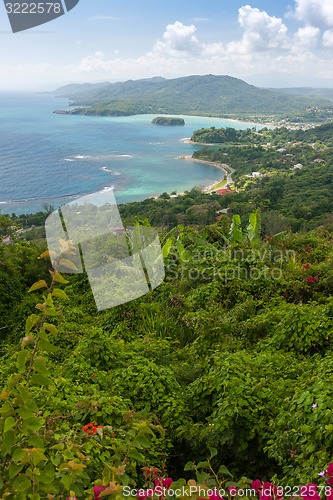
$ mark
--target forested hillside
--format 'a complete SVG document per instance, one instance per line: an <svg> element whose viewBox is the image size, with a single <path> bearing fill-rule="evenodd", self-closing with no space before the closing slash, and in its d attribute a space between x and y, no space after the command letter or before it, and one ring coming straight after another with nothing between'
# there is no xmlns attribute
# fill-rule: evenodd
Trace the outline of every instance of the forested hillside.
<svg viewBox="0 0 333 500"><path fill-rule="evenodd" d="M41 230L17 231L23 224L45 220L47 212L31 217L0 216L1 231L0 260L1 327L0 348L0 497L14 499L171 498L171 488L184 488L179 498L187 499L190 486L204 489L192 491L192 498L236 498L231 488L253 488L250 498L263 498L263 482L290 488L305 499L311 483L322 485L322 494L332 478L333 443L332 439L333 329L333 271L331 186L332 154L329 129L303 131L297 139L287 131L261 131L261 143L254 129L228 144L200 149L195 156L230 164L235 170L232 177L239 192L229 196L204 194L197 189L172 199L166 192L161 197L119 207L124 223L157 226L163 249L166 275L162 285L138 300L98 313L86 274L66 275L52 269ZM62 258L69 262L76 251L70 242L61 241ZM245 175L258 170L264 175L256 179ZM214 487L226 494L208 494ZM155 488L164 486L164 498ZM302 164L302 168L294 169L295 162Z"/></svg>
<svg viewBox="0 0 333 500"><path fill-rule="evenodd" d="M112 116L142 114L178 114L220 116L227 114L247 115L256 113L263 114L274 114L290 113L310 108L332 108L332 101L321 97L296 96L281 92L258 88L239 79L229 76L206 75L202 76L196 75L172 79L155 78L105 84L66 86L56 90L55 95L62 97L67 97L72 100L74 105L81 107L65 112L73 114Z"/></svg>

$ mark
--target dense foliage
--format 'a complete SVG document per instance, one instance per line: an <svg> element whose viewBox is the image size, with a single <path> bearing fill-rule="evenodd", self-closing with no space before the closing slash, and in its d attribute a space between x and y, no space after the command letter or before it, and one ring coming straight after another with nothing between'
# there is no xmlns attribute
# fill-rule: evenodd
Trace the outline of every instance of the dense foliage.
<svg viewBox="0 0 333 500"><path fill-rule="evenodd" d="M193 138L210 143L222 141L228 136L228 143L223 147L205 147L195 152L193 157L215 162L226 163L234 169L233 178L238 193L223 197L223 207L229 207L230 212L244 214L258 207L263 213L263 219L268 233L275 232L290 228L294 230L311 229L321 224L329 223L333 197L332 186L333 142L333 124L326 124L312 129L292 131L285 129L287 128L237 131L232 129L204 129L194 132ZM257 177L253 177L253 172L257 172Z"/></svg>
<svg viewBox="0 0 333 500"><path fill-rule="evenodd" d="M254 482L261 500L272 500L273 494L262 495L263 481L271 480L276 485L298 487L319 481L324 495L327 481L333 481L332 459L333 309L333 257L329 191L321 191L330 175L330 138L316 138L326 163L310 164L317 151L310 143L289 143L282 153L278 135L287 140L287 131L277 131L275 146L253 145L227 147L228 161L232 156L235 182L243 190L231 196L208 195L196 190L174 199L165 193L160 199L120 206L123 219L129 226L139 219L143 225L149 221L160 229L167 277L158 288L138 300L101 312L97 312L86 275L65 276L51 269L43 238L27 240L30 231L20 232L21 225L29 227L29 216L15 217L1 216L0 275L1 308L0 353L0 497L9 499L124 498L124 488L144 490L138 498L147 498L146 488L161 486L224 488L229 499L234 496L228 487L246 488ZM312 218L303 219L302 212L292 214L293 197L310 204L312 190L324 201ZM267 169L272 175L245 183L247 168ZM67 262L76 251L69 242L61 242L63 257ZM276 160L301 161L304 168L290 173L290 165ZM204 156L223 155L226 149L204 149ZM216 222L216 213L227 204L230 210ZM303 231L293 233L290 217ZM284 178L285 182L273 188L270 183ZM304 219L313 225L311 231L304 227ZM208 495L213 500L221 497L216 493ZM304 489L302 498L312 497ZM238 150L239 168L235 163Z"/></svg>
<svg viewBox="0 0 333 500"><path fill-rule="evenodd" d="M157 117L153 118L152 123L153 124L165 126L184 126L186 121L182 118L176 117L167 117L163 116L165 117Z"/></svg>

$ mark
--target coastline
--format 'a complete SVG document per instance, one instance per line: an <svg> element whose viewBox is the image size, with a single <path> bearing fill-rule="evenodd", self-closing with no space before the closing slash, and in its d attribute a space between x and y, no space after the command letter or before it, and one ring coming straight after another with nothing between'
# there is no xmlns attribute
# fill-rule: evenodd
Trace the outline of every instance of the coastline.
<svg viewBox="0 0 333 500"><path fill-rule="evenodd" d="M204 192L208 193L213 192L219 188L214 189L214 185L215 186L223 181L225 177L227 177L225 187L226 187L232 183L232 177L233 169L229 165L213 162L207 160L203 160L194 158L190 155L184 155L176 157L179 159L196 163L200 163L219 169L223 172L223 176L207 186L203 187Z"/></svg>

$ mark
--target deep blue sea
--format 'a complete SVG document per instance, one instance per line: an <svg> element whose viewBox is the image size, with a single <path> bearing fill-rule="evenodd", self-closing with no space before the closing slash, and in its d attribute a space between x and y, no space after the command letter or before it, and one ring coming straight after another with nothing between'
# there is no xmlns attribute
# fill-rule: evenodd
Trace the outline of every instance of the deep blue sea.
<svg viewBox="0 0 333 500"><path fill-rule="evenodd" d="M183 143L181 138L190 137L195 129L211 126L232 126L239 129L254 125L213 118L185 117L186 127L163 127L150 124L154 115L143 115L128 117L87 117L53 114L54 109L68 109L68 100L56 98L49 94L36 94L0 93L0 209L2 213L29 213L39 211L45 202L56 207L68 202L81 195L113 189L118 203L136 201L165 192L177 191L181 192L192 187L210 184L220 177L221 173L213 167L179 159L179 155L191 155L198 146Z"/></svg>

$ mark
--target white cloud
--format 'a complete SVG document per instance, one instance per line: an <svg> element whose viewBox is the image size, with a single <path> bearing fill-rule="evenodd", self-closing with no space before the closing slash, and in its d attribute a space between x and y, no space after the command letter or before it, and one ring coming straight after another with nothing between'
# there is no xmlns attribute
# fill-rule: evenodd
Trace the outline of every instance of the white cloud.
<svg viewBox="0 0 333 500"><path fill-rule="evenodd" d="M333 30L328 30L324 32L322 39L323 46L329 48L333 48Z"/></svg>
<svg viewBox="0 0 333 500"><path fill-rule="evenodd" d="M326 80L333 80L333 70L328 49L333 47L333 28L324 30L312 24L303 24L289 33L283 20L251 6L245 5L239 9L238 23L242 32L239 38L224 44L217 39L215 43L206 43L201 38L197 28L193 23L186 25L179 21L166 26L165 30L152 46L151 50L144 53L137 57L124 58L115 47L101 51L94 51L75 61L50 65L37 64L28 66L11 66L1 65L0 70L0 80L24 81L26 86L31 81L46 82L57 81L60 74L63 81L98 81L105 80L116 81L149 77L159 75L169 78L194 74L228 74L260 86L269 86L330 85ZM297 6L305 5L306 0L297 0Z"/></svg>
<svg viewBox="0 0 333 500"><path fill-rule="evenodd" d="M83 73L106 72L108 69L108 63L105 58L105 54L102 52L96 52L93 54L85 57L81 59L80 63L74 68L74 72L79 73Z"/></svg>
<svg viewBox="0 0 333 500"><path fill-rule="evenodd" d="M315 48L317 44L318 39L320 32L319 28L311 26L307 26L302 28L299 28L294 38L293 48L297 50L302 50L308 48Z"/></svg>
<svg viewBox="0 0 333 500"><path fill-rule="evenodd" d="M228 44L229 51L233 53L246 53L264 51L269 49L286 48L288 45L288 37L287 33L288 29L281 19L270 15L256 8L253 8L249 5L241 7L238 11L238 21L244 32L242 39L239 41L233 41Z"/></svg>
<svg viewBox="0 0 333 500"><path fill-rule="evenodd" d="M173 55L173 56L186 53L195 54L202 52L202 47L199 42L194 33L196 32L197 28L193 24L188 26L178 21L173 24L169 24L166 28L161 40L157 41L154 46L153 52L157 53Z"/></svg>
<svg viewBox="0 0 333 500"><path fill-rule="evenodd" d="M295 16L298 20L302 21L307 25L320 27L327 26L333 26L333 4L332 0L296 0Z"/></svg>

